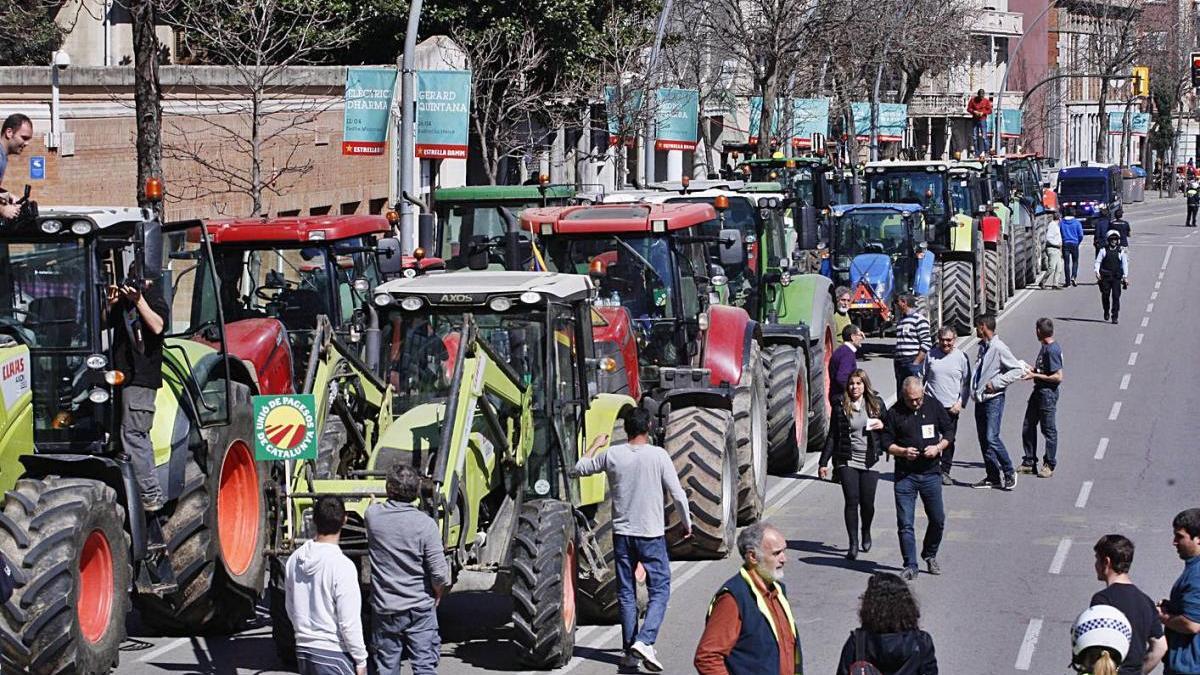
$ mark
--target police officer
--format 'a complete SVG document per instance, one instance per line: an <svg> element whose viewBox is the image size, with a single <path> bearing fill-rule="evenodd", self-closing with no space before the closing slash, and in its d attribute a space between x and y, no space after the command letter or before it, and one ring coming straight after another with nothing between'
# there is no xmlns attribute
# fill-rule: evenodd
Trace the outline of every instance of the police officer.
<svg viewBox="0 0 1200 675"><path fill-rule="evenodd" d="M1106 240L1106 247L1100 250L1095 260L1094 269L1098 281L1105 320L1117 324L1120 307L1121 290L1128 287L1128 257L1121 245L1121 234L1113 228L1109 230Z"/></svg>
<svg viewBox="0 0 1200 675"><path fill-rule="evenodd" d="M1187 207L1187 214L1186 227L1197 227L1197 212L1200 211L1200 182L1194 178L1188 182L1186 191Z"/></svg>

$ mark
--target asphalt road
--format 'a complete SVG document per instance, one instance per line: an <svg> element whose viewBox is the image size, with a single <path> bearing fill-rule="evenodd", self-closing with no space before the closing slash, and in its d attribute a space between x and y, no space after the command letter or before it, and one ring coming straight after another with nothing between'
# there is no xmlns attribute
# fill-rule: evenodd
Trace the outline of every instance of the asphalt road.
<svg viewBox="0 0 1200 675"><path fill-rule="evenodd" d="M922 608L922 627L933 634L942 673L1066 673L1070 655L1069 626L1100 585L1093 576L1091 546L1103 533L1122 532L1139 546L1132 577L1153 598L1165 597L1182 566L1171 545L1171 519L1180 509L1200 505L1195 439L1200 432L1200 392L1191 388L1200 375L1195 338L1200 322L1200 235L1182 227L1184 205L1178 200L1153 200L1126 210L1133 228L1130 281L1119 326L1102 323L1098 293L1090 274L1091 250L1085 243L1080 287L1058 291L1026 290L1015 295L1002 317L998 331L1018 357L1032 363L1038 347L1032 326L1039 316L1053 317L1065 357L1065 377L1058 412L1060 439L1058 470L1050 480L1023 475L1015 491L973 490L965 486L984 475L970 411L962 419L954 476L960 484L946 489L947 529L941 552L942 576L922 575L913 583ZM810 455L801 475L770 479L767 517L788 536L790 550L785 579L803 643L807 673L832 673L845 636L857 625L857 602L869 575L877 570L900 571L889 463L878 491L873 550L852 563L843 560L845 543L839 487L815 478L816 455ZM264 614L258 625L230 638L162 638L132 619L119 673L287 673L275 656ZM472 594L452 597L441 608L443 674L522 670L507 635L508 602L502 598ZM692 672L691 661L712 592L736 570L736 560L673 563L673 599L657 647L669 673ZM618 626L585 626L578 630L574 659L557 673L614 674L621 646ZM1021 460L1020 425L1030 384L1020 382L1009 391L1002 434L1015 464ZM865 365L885 397L893 394L890 361L876 356ZM918 537L924 532L924 517L918 517ZM973 358L974 341L964 342Z"/></svg>

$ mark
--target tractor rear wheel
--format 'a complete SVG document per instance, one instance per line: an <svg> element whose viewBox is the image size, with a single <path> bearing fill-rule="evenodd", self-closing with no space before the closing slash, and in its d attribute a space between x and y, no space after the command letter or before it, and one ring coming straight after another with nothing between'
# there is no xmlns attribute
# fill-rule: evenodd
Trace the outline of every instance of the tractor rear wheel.
<svg viewBox="0 0 1200 675"><path fill-rule="evenodd" d="M576 550L575 523L571 506L565 502L547 499L530 501L522 504L513 547L512 574L513 622L515 639L528 666L541 669L557 668L567 663L573 654L576 620Z"/></svg>
<svg viewBox="0 0 1200 675"><path fill-rule="evenodd" d="M263 464L255 461L253 450L250 388L233 382L229 424L204 431L207 448L204 468L194 460L186 462L184 494L167 507L169 516L162 527L167 556L177 580L179 590L164 597L140 595L137 604L149 623L168 633L231 632L254 615L255 605L263 590L266 562L264 553L267 530L266 519L267 505L262 483L270 476Z"/></svg>
<svg viewBox="0 0 1200 675"><path fill-rule="evenodd" d="M664 446L670 456L689 501L692 524L692 538L684 539L683 524L673 504L667 506L667 541L674 558L721 559L732 549L736 525L737 471L732 414L727 410L699 407L689 407L672 411L663 429Z"/></svg>
<svg viewBox="0 0 1200 675"><path fill-rule="evenodd" d="M805 354L802 348L784 344L769 345L764 352L764 368L767 379L768 470L771 474L788 475L800 469L800 448L808 447L808 376Z"/></svg>
<svg viewBox="0 0 1200 675"><path fill-rule="evenodd" d="M737 525L744 526L757 522L763 512L766 490L767 464L767 422L765 380L761 348L758 342L751 342L748 368L744 370L734 394L733 405L734 429L737 451L738 475L738 507Z"/></svg>
<svg viewBox="0 0 1200 675"><path fill-rule="evenodd" d="M973 319L973 309L975 305L974 272L970 261L953 260L943 263L942 286L944 320L947 325L953 326L959 335L965 335L970 332Z"/></svg>
<svg viewBox="0 0 1200 675"><path fill-rule="evenodd" d="M1017 248L1016 253L1017 266L1016 284L1017 288L1024 288L1031 282L1030 275L1029 264L1031 244L1028 233L1022 230L1016 233Z"/></svg>
<svg viewBox="0 0 1200 675"><path fill-rule="evenodd" d="M128 590L132 579L129 539L124 529L125 514L114 489L98 481L50 476L40 479L21 479L5 497L0 527L0 548L8 560L17 586L11 599L3 606L0 634L3 638L3 671L45 675L65 673L107 673L117 668L120 645L125 635L125 622L130 606Z"/></svg>
<svg viewBox="0 0 1200 675"><path fill-rule="evenodd" d="M997 313L1003 308L1002 295L1002 289L1006 283L1001 274L1001 252L995 249L985 249L984 254L985 277L986 283L984 290L986 312Z"/></svg>
<svg viewBox="0 0 1200 675"><path fill-rule="evenodd" d="M829 362L834 350L834 341L831 325L827 324L818 329L815 341L810 345L811 358L808 363L809 385L809 402L808 439L807 452L815 452L823 450L829 430L831 417L830 380Z"/></svg>

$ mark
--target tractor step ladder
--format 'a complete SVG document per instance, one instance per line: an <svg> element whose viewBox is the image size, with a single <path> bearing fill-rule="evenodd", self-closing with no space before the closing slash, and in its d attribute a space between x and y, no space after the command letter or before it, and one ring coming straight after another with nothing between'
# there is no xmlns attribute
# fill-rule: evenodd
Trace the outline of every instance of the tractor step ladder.
<svg viewBox="0 0 1200 675"><path fill-rule="evenodd" d="M166 543L164 539L158 514L147 514L146 522L147 528L147 555L141 566L137 583L139 591L156 595L160 597L178 591L177 581L167 556Z"/></svg>

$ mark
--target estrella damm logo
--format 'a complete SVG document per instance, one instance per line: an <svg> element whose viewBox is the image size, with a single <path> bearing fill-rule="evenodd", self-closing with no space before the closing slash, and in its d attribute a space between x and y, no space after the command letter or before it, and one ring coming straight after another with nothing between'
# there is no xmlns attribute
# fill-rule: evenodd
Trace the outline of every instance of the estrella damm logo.
<svg viewBox="0 0 1200 675"><path fill-rule="evenodd" d="M301 459L315 459L317 455L317 436L315 406L315 396L311 394L297 395L270 395L253 397L253 405L255 428L255 456L258 461L275 461Z"/></svg>

